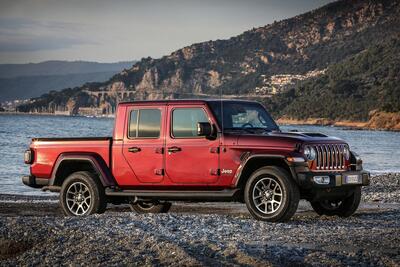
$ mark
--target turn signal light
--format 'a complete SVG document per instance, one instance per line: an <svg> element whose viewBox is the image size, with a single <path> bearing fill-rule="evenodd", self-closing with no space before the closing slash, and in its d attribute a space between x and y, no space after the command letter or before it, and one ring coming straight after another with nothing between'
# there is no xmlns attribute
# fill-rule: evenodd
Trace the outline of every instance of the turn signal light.
<svg viewBox="0 0 400 267"><path fill-rule="evenodd" d="M305 159L301 157L287 157L287 159L286 157L287 161L292 162L305 162Z"/></svg>

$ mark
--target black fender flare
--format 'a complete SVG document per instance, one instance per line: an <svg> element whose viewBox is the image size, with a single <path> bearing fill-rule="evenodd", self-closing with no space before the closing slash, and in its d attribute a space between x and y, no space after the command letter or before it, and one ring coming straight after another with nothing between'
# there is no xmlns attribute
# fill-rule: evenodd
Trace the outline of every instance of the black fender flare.
<svg viewBox="0 0 400 267"><path fill-rule="evenodd" d="M263 158L267 160L270 159L278 159L283 161L288 167L290 171L290 173L294 181L298 184L299 182L297 175L297 168L300 166L296 166L299 164L293 163L288 161L284 155L270 154L256 154L246 153L246 154L242 156L242 159L240 164L235 174L234 179L235 183L235 187L239 187L238 186L243 177L242 173L249 161L256 158ZM301 164L302 166L305 164Z"/></svg>
<svg viewBox="0 0 400 267"><path fill-rule="evenodd" d="M107 165L104 160L100 155L93 153L64 153L60 154L55 163L52 171L50 180L49 185L52 186L55 184L57 171L58 171L60 166L63 162L70 161L85 161L91 164L93 168L97 174L103 186L106 187L117 186L116 181Z"/></svg>

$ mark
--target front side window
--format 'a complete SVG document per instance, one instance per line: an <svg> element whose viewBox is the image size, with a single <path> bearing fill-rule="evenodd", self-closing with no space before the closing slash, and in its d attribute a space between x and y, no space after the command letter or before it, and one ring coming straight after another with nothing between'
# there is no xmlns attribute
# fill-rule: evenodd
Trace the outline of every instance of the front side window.
<svg viewBox="0 0 400 267"><path fill-rule="evenodd" d="M172 124L172 133L173 137L178 138L189 138L198 137L197 132L197 122L209 122L208 118L205 112L202 108L178 108L173 111Z"/></svg>
<svg viewBox="0 0 400 267"><path fill-rule="evenodd" d="M130 114L129 130L128 134L130 138L158 138L160 135L161 115L161 111L158 109L141 109L139 110L132 110Z"/></svg>

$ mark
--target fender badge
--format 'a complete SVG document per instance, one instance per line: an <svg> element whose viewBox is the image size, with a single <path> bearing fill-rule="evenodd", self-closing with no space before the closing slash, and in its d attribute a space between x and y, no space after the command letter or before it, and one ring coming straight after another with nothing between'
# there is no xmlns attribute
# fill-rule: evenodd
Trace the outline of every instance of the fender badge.
<svg viewBox="0 0 400 267"><path fill-rule="evenodd" d="M232 174L233 171L230 169L222 169L221 174Z"/></svg>

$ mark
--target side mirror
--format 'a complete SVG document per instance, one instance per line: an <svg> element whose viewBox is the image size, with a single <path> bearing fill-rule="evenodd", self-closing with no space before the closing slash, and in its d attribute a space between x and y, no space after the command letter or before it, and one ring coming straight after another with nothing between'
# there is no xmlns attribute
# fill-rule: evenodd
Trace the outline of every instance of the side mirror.
<svg viewBox="0 0 400 267"><path fill-rule="evenodd" d="M213 128L211 124L208 122L198 122L197 125L197 135L199 136L203 136L208 137L212 136L213 132Z"/></svg>

